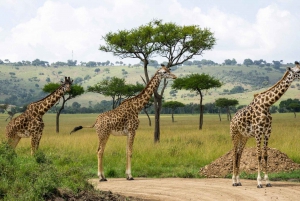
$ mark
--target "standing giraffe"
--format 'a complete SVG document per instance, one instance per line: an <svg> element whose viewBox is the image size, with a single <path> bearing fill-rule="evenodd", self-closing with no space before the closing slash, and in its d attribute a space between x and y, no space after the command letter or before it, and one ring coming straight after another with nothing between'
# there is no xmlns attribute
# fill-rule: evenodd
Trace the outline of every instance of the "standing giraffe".
<svg viewBox="0 0 300 201"><path fill-rule="evenodd" d="M98 158L98 174L100 181L107 181L104 175L103 165L102 160L105 147L110 134L117 136L127 136L127 144L126 153L127 157L126 170L127 180L133 180L131 173L131 163L132 151L134 139L139 123L138 114L148 102L152 95L159 85L162 78L169 78L176 79L175 75L171 73L169 69L165 67L161 67L155 74L151 79L144 89L136 96L132 98L128 99L124 101L116 108L112 110L103 113L98 116L95 123L91 126L82 127L82 126L75 127L70 133L74 132L83 128L96 128L96 133L98 134L99 144L97 152Z"/></svg>
<svg viewBox="0 0 300 201"><path fill-rule="evenodd" d="M26 111L9 122L6 127L6 137L8 140L8 144L15 148L19 142L21 138L26 138L31 137L31 155L33 155L38 148L44 126L43 120L42 118L45 113L63 96L65 92L70 91L71 87L73 81L69 78L65 77L65 80L58 89L44 98L36 102L30 103L27 107Z"/></svg>
<svg viewBox="0 0 300 201"><path fill-rule="evenodd" d="M291 68L287 66L287 70L283 77L277 83L267 90L259 94L255 94L252 102L247 106L237 111L230 124L230 131L233 144L233 173L232 178L233 182L233 186L241 186L239 177L239 173L240 161L243 150L247 141L251 137L255 137L257 150L256 152L257 156L258 164L257 188L262 188L261 179L260 173L262 168L262 156L265 163L265 173L264 178L267 187L272 187L268 178L268 170L267 166L268 154L267 152L268 142L271 132L271 128L272 118L268 108L281 98L281 97L287 90L291 84L295 79L299 79L300 75L300 66L298 62L295 62L295 67ZM261 151L261 141L263 137L264 139L263 149Z"/></svg>

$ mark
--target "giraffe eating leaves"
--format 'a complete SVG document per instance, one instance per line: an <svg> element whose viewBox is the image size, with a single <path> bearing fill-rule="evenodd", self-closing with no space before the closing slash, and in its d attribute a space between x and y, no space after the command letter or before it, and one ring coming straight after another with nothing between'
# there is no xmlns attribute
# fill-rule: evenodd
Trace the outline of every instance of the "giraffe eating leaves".
<svg viewBox="0 0 300 201"><path fill-rule="evenodd" d="M267 162L268 158L267 147L268 149L268 141L270 137L271 131L271 127L272 119L271 115L269 111L270 106L280 99L281 97L287 90L291 84L295 79L300 79L300 66L298 62L295 62L295 67L292 68L288 67L283 77L277 83L267 90L259 94L255 94L252 102L248 105L238 111L237 111L230 124L230 131L233 144L233 173L232 178L233 182L233 186L241 186L239 177L239 173L240 161L242 153L248 138L253 137L255 138L256 142L258 166L257 187L262 188L260 171L262 170L262 160L264 160L265 166L265 171L264 178L267 187L271 187L271 185L268 176ZM263 138L263 147L261 151L261 144Z"/></svg>
<svg viewBox="0 0 300 201"><path fill-rule="evenodd" d="M44 98L36 102L30 103L24 113L14 118L7 124L6 129L6 136L9 145L15 148L19 142L21 138L27 138L31 137L31 155L33 155L38 148L41 139L44 126L43 120L42 118L45 113L65 94L63 93L70 91L73 80L70 80L70 77L65 77L65 81L61 84L59 88Z"/></svg>
<svg viewBox="0 0 300 201"><path fill-rule="evenodd" d="M116 108L112 110L103 113L98 116L95 123L91 126L84 127L80 126L74 128L70 133L70 134L74 132L83 128L94 128L95 126L99 141L99 144L97 152L98 156L98 174L100 181L107 181L104 175L103 164L103 155L106 144L110 134L114 135L123 136L127 136L127 144L126 153L127 157L126 170L127 180L133 180L131 173L131 161L132 151L134 139L139 123L138 114L148 102L154 92L160 84L161 79L166 78L176 79L175 75L171 73L169 69L165 67L161 67L155 74L151 79L143 90L137 96L128 99L124 101Z"/></svg>

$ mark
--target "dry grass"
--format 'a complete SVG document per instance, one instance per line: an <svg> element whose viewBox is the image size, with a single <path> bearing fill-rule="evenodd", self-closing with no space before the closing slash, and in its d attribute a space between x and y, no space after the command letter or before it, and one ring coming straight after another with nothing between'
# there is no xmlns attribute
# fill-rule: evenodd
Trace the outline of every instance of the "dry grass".
<svg viewBox="0 0 300 201"><path fill-rule="evenodd" d="M140 115L140 126L137 132L134 145L132 165L133 176L164 177L197 177L199 168L208 164L229 151L232 147L229 131L229 123L225 118L225 114L221 123L216 115L205 115L203 130L198 130L199 115L175 115L175 123L172 123L170 115L162 115L161 120L161 138L160 143L155 144L153 141L153 133L154 126L149 127L148 120L145 115ZM59 155L63 158L76 158L79 164L96 174L97 166L96 152L98 144L98 139L94 129L84 129L70 135L68 134L75 126L82 125L92 125L99 114L63 114L60 118L60 134L55 133L55 114L46 114L44 117L45 127L43 136L40 145L40 149L47 155ZM300 135L298 122L298 118L294 118L293 114L273 114L273 131L269 143L269 147L276 148L285 153L296 162L300 163L300 150L299 141ZM111 136L108 142L104 155L104 166L107 176L111 177L115 176L124 177L125 167L125 157L126 137L119 137ZM30 139L22 139L17 148L17 154L30 154ZM5 121L6 115L0 115L0 128L4 134L0 137L4 139ZM249 139L247 146L255 146L254 139Z"/></svg>

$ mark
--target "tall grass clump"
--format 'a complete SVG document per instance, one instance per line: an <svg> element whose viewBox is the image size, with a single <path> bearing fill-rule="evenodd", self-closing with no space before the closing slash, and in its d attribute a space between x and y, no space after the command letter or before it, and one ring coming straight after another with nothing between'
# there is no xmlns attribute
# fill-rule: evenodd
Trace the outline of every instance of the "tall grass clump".
<svg viewBox="0 0 300 201"><path fill-rule="evenodd" d="M49 157L41 151L37 152L34 157L28 156L18 156L13 149L4 142L2 142L0 146L0 199L12 201L15 200L44 200L53 196L57 193L58 188L62 188L69 189L75 193L76 193L83 189L91 189L91 186L87 182L88 177L84 172L80 170L80 167L73 167L74 161L70 162L73 164L66 168L60 168L65 166L64 165L60 166L55 165L54 162L58 162L60 157L57 155Z"/></svg>

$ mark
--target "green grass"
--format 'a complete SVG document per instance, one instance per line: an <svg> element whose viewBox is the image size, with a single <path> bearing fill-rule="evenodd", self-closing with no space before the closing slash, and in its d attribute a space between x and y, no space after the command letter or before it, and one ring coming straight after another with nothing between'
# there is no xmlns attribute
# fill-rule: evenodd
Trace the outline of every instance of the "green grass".
<svg viewBox="0 0 300 201"><path fill-rule="evenodd" d="M52 195L57 187L70 189L76 193L81 189L90 188L87 182L87 178L97 178L97 157L96 152L98 144L98 139L94 129L84 129L70 135L68 133L77 125L92 125L99 114L88 114L60 115L60 134L55 133L55 114L46 114L44 118L45 126L38 153L35 157L30 156L30 139L22 139L14 152L3 144L0 150L0 164L1 168L0 197L9 200L37 200ZM161 178L166 177L199 178L198 172L200 168L210 163L231 150L232 146L229 131L229 122L224 119L221 123L217 115L204 115L204 121L203 130L198 130L198 115L175 115L175 122L172 123L170 115L161 115L161 142L156 144L153 141L153 127L148 127L148 121L145 115L140 115L140 125L135 138L132 162L132 171L133 177L152 177ZM285 153L295 162L300 163L300 149L299 142L300 134L298 122L298 118L294 118L293 114L273 114L273 130L269 143L269 147L276 148ZM107 178L120 177L125 179L126 151L126 137L120 137L110 136L104 154L104 169ZM270 174L270 178L286 180L292 178L299 179L299 170L289 173L282 173ZM4 132L7 122L5 122L6 115L0 114L0 127L2 134L0 140L4 141ZM246 143L248 147L256 146L253 138ZM255 175L242 175L242 178L255 178Z"/></svg>

